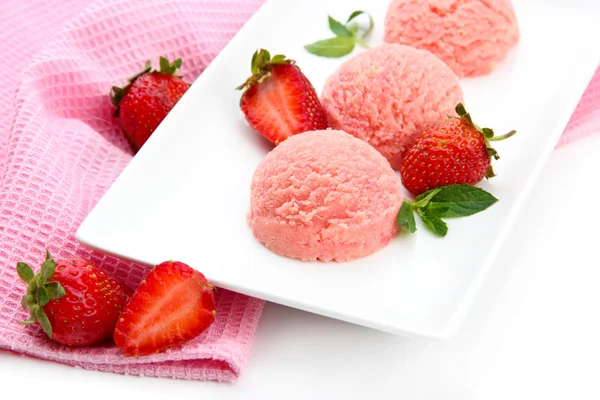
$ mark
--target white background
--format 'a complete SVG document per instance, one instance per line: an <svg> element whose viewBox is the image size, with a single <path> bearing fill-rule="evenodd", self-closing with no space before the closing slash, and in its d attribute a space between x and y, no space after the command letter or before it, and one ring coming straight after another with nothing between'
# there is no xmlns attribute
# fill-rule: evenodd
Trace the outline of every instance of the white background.
<svg viewBox="0 0 600 400"><path fill-rule="evenodd" d="M600 135L595 135L555 150L467 318L456 336L448 341L437 342L399 337L273 304L267 304L245 372L238 381L228 384L123 376L77 369L8 353L0 352L0 399L45 393L59 399L84 398L88 399L125 398L163 399L168 398L212 399L482 399L600 399L600 262L597 254L600 238L600 209L597 205L600 190L597 158L600 154ZM365 298L377 306L377 293L364 293Z"/></svg>

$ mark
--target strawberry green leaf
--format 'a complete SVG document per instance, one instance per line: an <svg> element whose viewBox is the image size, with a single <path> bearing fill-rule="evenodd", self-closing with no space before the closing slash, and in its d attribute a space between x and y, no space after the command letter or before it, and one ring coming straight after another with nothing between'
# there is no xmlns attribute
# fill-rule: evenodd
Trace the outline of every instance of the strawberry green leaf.
<svg viewBox="0 0 600 400"><path fill-rule="evenodd" d="M278 54L273 57L271 61L272 64L280 64L286 59L285 55Z"/></svg>
<svg viewBox="0 0 600 400"><path fill-rule="evenodd" d="M41 286L45 285L54 273L56 268L56 264L52 258L49 252L47 250L47 257L42 265L39 276L39 285Z"/></svg>
<svg viewBox="0 0 600 400"><path fill-rule="evenodd" d="M340 36L338 37L322 40L305 46L305 49L310 52L319 56L335 58L344 56L350 53L355 48L355 42L354 38L346 36Z"/></svg>
<svg viewBox="0 0 600 400"><path fill-rule="evenodd" d="M52 338L52 327L45 313L42 308L38 308L35 313L35 317L36 317L38 322L46 334L51 338Z"/></svg>
<svg viewBox="0 0 600 400"><path fill-rule="evenodd" d="M159 59L160 72L163 73L170 73L171 68L171 64L169 62L166 58L161 56Z"/></svg>
<svg viewBox="0 0 600 400"><path fill-rule="evenodd" d="M54 281L53 282L49 282L46 286L47 293L50 300L52 300L60 298L66 295L66 292L62 285L58 282Z"/></svg>
<svg viewBox="0 0 600 400"><path fill-rule="evenodd" d="M48 292L44 286L40 286L37 290L37 294L38 304L42 307L49 303L49 299Z"/></svg>
<svg viewBox="0 0 600 400"><path fill-rule="evenodd" d="M400 227L408 232L413 233L416 231L416 225L412 206L408 201L404 201L399 211L397 218L397 222Z"/></svg>
<svg viewBox="0 0 600 400"><path fill-rule="evenodd" d="M265 62L269 62L271 59L270 52L268 50L264 49L262 49L263 58Z"/></svg>
<svg viewBox="0 0 600 400"><path fill-rule="evenodd" d="M26 283L30 283L34 277L34 273L31 267L27 264L22 262L18 262L17 265L17 273L20 278Z"/></svg>
<svg viewBox="0 0 600 400"><path fill-rule="evenodd" d="M496 150L490 147L487 147L486 150L487 154L497 160L500 158Z"/></svg>
<svg viewBox="0 0 600 400"><path fill-rule="evenodd" d="M259 64L257 61L260 51L257 50L253 55L251 62L251 71L253 75L255 75L259 73Z"/></svg>
<svg viewBox="0 0 600 400"><path fill-rule="evenodd" d="M259 75L261 72L261 70L271 59L269 51L265 49L258 49L254 54L252 60L252 66L251 70L253 75Z"/></svg>
<svg viewBox="0 0 600 400"><path fill-rule="evenodd" d="M473 186L460 184L441 187L439 192L430 200L426 210L430 215L434 215L443 218L453 218L469 216L480 212L488 208L499 200L493 196L493 195L480 188ZM444 208L444 212L430 210Z"/></svg>
<svg viewBox="0 0 600 400"><path fill-rule="evenodd" d="M419 214L425 226L436 235L442 237L446 236L448 229L447 224L443 220L438 217L431 215L426 212L421 212Z"/></svg>
<svg viewBox="0 0 600 400"><path fill-rule="evenodd" d="M482 128L482 130L481 130L483 134L486 139L491 139L494 135L494 133L492 129L488 128Z"/></svg>
<svg viewBox="0 0 600 400"><path fill-rule="evenodd" d="M481 130L477 127L476 127L472 120L470 115L466 110L463 104L459 103L455 108L455 110L458 116L465 121L471 126L477 129L477 130Z"/></svg>
<svg viewBox="0 0 600 400"><path fill-rule="evenodd" d="M119 105L121 100L125 94L125 90L122 88L116 86L112 86L110 96L111 102L114 106L118 106Z"/></svg>
<svg viewBox="0 0 600 400"><path fill-rule="evenodd" d="M29 310L32 305L35 304L35 297L32 295L28 294L23 296L22 295L21 304L25 310Z"/></svg>
<svg viewBox="0 0 600 400"><path fill-rule="evenodd" d="M174 75L179 68L181 67L182 63L182 59L180 58L177 59L171 63L172 62L169 62L167 58L161 56L159 59L160 70L154 72L158 72L162 74Z"/></svg>
<svg viewBox="0 0 600 400"><path fill-rule="evenodd" d="M343 24L329 16L328 15L329 26L332 32L337 36L352 36L352 34Z"/></svg>

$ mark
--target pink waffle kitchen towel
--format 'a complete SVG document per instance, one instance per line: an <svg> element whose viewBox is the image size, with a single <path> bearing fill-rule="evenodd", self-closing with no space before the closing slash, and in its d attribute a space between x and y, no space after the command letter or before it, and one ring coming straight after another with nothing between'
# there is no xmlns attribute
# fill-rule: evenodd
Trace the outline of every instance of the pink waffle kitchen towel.
<svg viewBox="0 0 600 400"><path fill-rule="evenodd" d="M89 369L138 375L227 381L235 379L244 367L263 305L262 301L223 290L218 291L218 319L208 332L190 343L162 354L135 359L121 357L112 344L79 350L51 344L36 326L24 327L17 322L27 316L18 303L23 286L14 271L16 261L23 260L39 266L46 246L57 257L83 256L89 258L117 278L135 287L146 270L143 266L136 265L83 248L75 240L76 229L101 196L131 159L130 150L112 121L106 95L111 85L121 83L138 70L146 59L156 60L161 55L184 58L182 73L191 81L196 78L264 0L115 0L95 2L78 1L2 0L0 4L0 46L5 60L0 67L0 180L0 348L6 349ZM560 142L564 144L590 133L600 131L600 70L589 86Z"/></svg>
<svg viewBox="0 0 600 400"><path fill-rule="evenodd" d="M217 320L206 333L186 345L150 357L126 358L111 344L82 349L64 347L50 342L36 326L25 327L18 322L27 316L19 304L23 288L14 271L16 261L23 260L39 266L46 247L57 257L81 256L90 259L113 276L135 288L147 269L79 246L75 238L76 229L105 191L132 158L129 148L111 119L111 110L107 95L111 85L123 83L150 59L156 64L160 54L172 59L182 57L184 61L181 72L190 83L197 77L262 3L262 0L137 0L86 2L3 1L0 10L0 44L7 62L0 67L0 87L4 96L0 118L0 280L0 348L90 369L138 375L208 380L230 381L236 378L245 365L264 302L225 290L217 290ZM22 65L23 58L30 61Z"/></svg>

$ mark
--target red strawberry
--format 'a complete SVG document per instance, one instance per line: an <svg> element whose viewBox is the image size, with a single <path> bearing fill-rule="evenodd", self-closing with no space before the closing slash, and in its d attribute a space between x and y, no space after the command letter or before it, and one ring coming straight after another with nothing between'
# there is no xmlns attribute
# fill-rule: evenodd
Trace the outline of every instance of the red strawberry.
<svg viewBox="0 0 600 400"><path fill-rule="evenodd" d="M113 87L110 95L112 104L118 107L114 116L119 116L121 128L135 153L139 150L187 90L190 86L180 76L174 75L183 62L179 58L171 64L165 57L160 57L160 70L151 70L150 60L146 64L144 70L130 79L128 85L123 88Z"/></svg>
<svg viewBox="0 0 600 400"><path fill-rule="evenodd" d="M115 342L123 354L130 356L140 356L159 352L171 346L183 343L196 337L206 330L213 322L216 314L213 288L201 273L180 262L168 261L160 264L150 271L134 294L118 321L113 337Z"/></svg>
<svg viewBox="0 0 600 400"><path fill-rule="evenodd" d="M402 161L400 170L403 185L414 195L418 195L428 190L438 187L455 184L464 184L473 185L479 182L484 178L490 178L495 175L491 164L491 157L499 159L497 152L491 147L489 142L502 140L514 135L517 131L512 131L504 135L495 137L492 129L480 127L474 124L462 104L457 104L456 111L460 118L452 117L434 127L424 131L418 135L414 143L406 152Z"/></svg>
<svg viewBox="0 0 600 400"><path fill-rule="evenodd" d="M131 289L118 283L92 264L80 258L54 261L48 251L47 256L38 274L34 276L32 269L26 264L21 262L17 263L17 273L28 284L27 293L22 299L22 305L31 312L31 318L23 322L28 325L37 321L50 338L59 343L71 346L83 346L97 343L111 337L118 317L125 306L131 294Z"/></svg>
<svg viewBox="0 0 600 400"><path fill-rule="evenodd" d="M271 60L270 53L266 50L262 49L254 53L252 60L252 76L243 84L236 89L245 89L240 102L241 109L250 125L261 134L276 145L293 135L312 130L321 130L327 128L327 121L326 116L315 89L293 60L288 60L282 55L276 55Z"/></svg>

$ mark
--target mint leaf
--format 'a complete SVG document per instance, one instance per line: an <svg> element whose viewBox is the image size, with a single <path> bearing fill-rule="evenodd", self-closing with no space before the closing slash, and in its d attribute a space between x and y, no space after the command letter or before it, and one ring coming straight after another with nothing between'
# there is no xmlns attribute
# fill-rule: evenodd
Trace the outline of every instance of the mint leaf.
<svg viewBox="0 0 600 400"><path fill-rule="evenodd" d="M356 35L359 29L359 25L357 23L353 22L348 24L347 23L346 27L351 33L354 37Z"/></svg>
<svg viewBox="0 0 600 400"><path fill-rule="evenodd" d="M442 189L438 187L427 191L418 196L417 197L414 202L414 207L419 208L423 208L428 205L432 198L438 194L441 190Z"/></svg>
<svg viewBox="0 0 600 400"><path fill-rule="evenodd" d="M408 232L413 233L416 231L416 225L413 210L409 202L404 201L399 211L397 218L397 222L400 227Z"/></svg>
<svg viewBox="0 0 600 400"><path fill-rule="evenodd" d="M442 208L446 210L442 213L434 213L440 217L452 218L469 216L485 210L499 200L492 195L479 187L461 184L454 185L443 186L431 200L427 206L429 210L437 208Z"/></svg>
<svg viewBox="0 0 600 400"><path fill-rule="evenodd" d="M34 277L34 273L31 267L27 264L22 262L18 262L17 265L17 273L20 278L26 283L30 283L31 281Z"/></svg>
<svg viewBox="0 0 600 400"><path fill-rule="evenodd" d="M329 16L328 15L329 25L329 26L332 32L337 36L352 36L352 34L343 24Z"/></svg>
<svg viewBox="0 0 600 400"><path fill-rule="evenodd" d="M436 203L430 202L424 209L424 211L427 215L440 218L444 217L449 208L444 206L438 205L436 207Z"/></svg>
<svg viewBox="0 0 600 400"><path fill-rule="evenodd" d="M325 57L337 58L348 54L355 48L355 41L353 37L343 36L322 40L305 46L305 49L314 54Z"/></svg>
<svg viewBox="0 0 600 400"><path fill-rule="evenodd" d="M362 40L369 35L374 26L373 18L367 13L363 11L355 11L349 17L345 25L328 15L329 28L337 37L318 41L304 46L307 51L319 56L335 58L345 56L354 50L356 44L366 48L370 46ZM366 14L369 18L369 26L361 32L360 25L356 22L350 22L361 14Z"/></svg>
<svg viewBox="0 0 600 400"><path fill-rule="evenodd" d="M364 11L354 11L349 17L347 21L348 22L352 21L354 18L364 13Z"/></svg>
<svg viewBox="0 0 600 400"><path fill-rule="evenodd" d="M436 235L443 237L447 235L448 228L445 222L438 217L429 214L425 212L418 213L425 226Z"/></svg>
<svg viewBox="0 0 600 400"><path fill-rule="evenodd" d="M369 27L365 31L361 37L361 40L365 38L370 34L373 29L374 25L374 21L371 15L367 13L364 11L354 11L350 16L347 21L348 24L351 21L355 18L363 14L366 14L369 18Z"/></svg>

